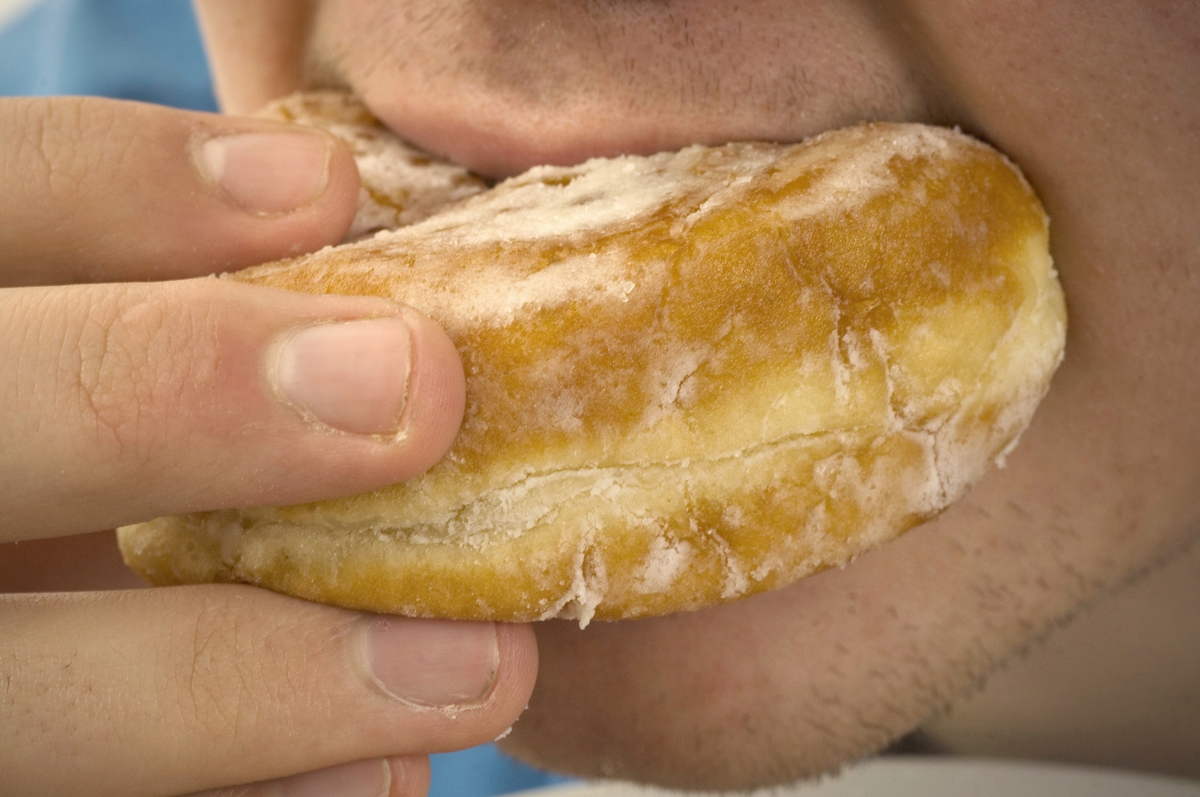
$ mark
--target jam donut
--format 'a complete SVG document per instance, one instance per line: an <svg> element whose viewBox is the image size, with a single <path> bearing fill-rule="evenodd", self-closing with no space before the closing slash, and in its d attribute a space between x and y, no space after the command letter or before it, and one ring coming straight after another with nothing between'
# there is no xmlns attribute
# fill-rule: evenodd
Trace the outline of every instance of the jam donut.
<svg viewBox="0 0 1200 797"><path fill-rule="evenodd" d="M374 492L310 505L217 511L156 520L119 531L126 560L154 584L238 581L337 606L415 616L521 621L558 617L589 621L661 614L735 600L845 563L944 510L1011 449L1035 410L1063 353L1066 320L1063 296L1048 253L1047 217L1017 168L988 146L952 130L901 124L875 124L823 134L797 145L738 143L649 156L591 160L576 167L540 167L468 197L449 200L417 222L342 246L228 275L229 279L297 291L381 295L416 307L443 325L461 354L467 379L467 410L461 431L447 457L422 476Z"/></svg>

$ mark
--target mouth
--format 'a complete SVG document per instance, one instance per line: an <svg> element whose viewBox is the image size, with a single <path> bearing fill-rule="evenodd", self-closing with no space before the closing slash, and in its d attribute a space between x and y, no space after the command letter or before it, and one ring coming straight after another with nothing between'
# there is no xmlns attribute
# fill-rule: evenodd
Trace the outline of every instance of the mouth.
<svg viewBox="0 0 1200 797"><path fill-rule="evenodd" d="M412 0L403 11L385 11L382 4L324 4L309 41L308 87L348 90L360 97L380 121L403 138L436 155L489 178L511 177L538 165L573 166L594 157L652 154L691 146L751 141L794 143L823 132L864 122L931 122L930 100L909 52L899 45L889 22L846 4L803 3L803 14L791 0L765 0L736 15L719 3L574 3L507 0Z"/></svg>

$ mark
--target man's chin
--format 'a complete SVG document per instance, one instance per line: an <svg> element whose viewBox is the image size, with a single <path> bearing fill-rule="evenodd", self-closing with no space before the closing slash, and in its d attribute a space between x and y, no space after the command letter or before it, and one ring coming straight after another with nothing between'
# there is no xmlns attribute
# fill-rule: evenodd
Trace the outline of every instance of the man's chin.
<svg viewBox="0 0 1200 797"><path fill-rule="evenodd" d="M679 789L740 790L791 783L836 771L849 762L879 752L935 711L935 707L906 699L915 695L893 695L884 679L853 672L859 662L851 662L844 670L819 664L831 650L823 645L820 624L839 611L823 609L824 620L806 618L805 605L854 603L842 591L843 570L823 573L778 591L699 611L656 618L589 625L584 631L568 620L535 624L539 647L539 679L528 708L499 746L506 753L533 766L575 776L626 780ZM814 667L824 668L824 688L807 682L796 662L811 648ZM817 636L805 642L799 625L812 625ZM791 694L804 687L810 695Z"/></svg>

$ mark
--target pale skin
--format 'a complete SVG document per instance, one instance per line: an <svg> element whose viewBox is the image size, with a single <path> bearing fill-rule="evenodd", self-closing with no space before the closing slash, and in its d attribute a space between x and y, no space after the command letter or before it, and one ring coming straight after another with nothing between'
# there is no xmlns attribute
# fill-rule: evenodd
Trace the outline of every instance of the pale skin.
<svg viewBox="0 0 1200 797"><path fill-rule="evenodd" d="M866 118L957 124L1006 151L1026 172L1052 216L1052 248L1071 312L1067 359L1019 448L952 510L849 566L731 606L654 620L535 629L501 627L497 659L478 656L479 626L412 630L412 638L496 674L467 710L439 713L382 697L351 660L347 640L369 620L245 588L217 586L54 599L10 597L3 603L0 783L15 793L180 794L391 756L394 794L420 792L421 753L491 739L518 716L541 666L528 708L504 744L516 755L557 770L638 778L675 785L746 786L798 778L867 754L922 725L928 745L950 751L1036 754L1048 737L1076 739L1053 755L1200 775L1196 672L1200 631L1193 611L1198 556L1183 554L1200 523L1200 144L1200 10L1187 2L1035 3L646 0L370 0L315 2L208 0L198 3L224 108L238 115L293 89L327 84L354 88L389 126L429 149L496 177L542 163L735 139L794 139ZM273 213L253 214L197 176L193 133L262 131L266 123L66 100L5 105L0 161L9 191L0 197L0 263L10 286L122 281L124 286L8 289L1 340L28 365L0 371L5 441L0 463L8 540L60 537L184 509L307 499L368 488L413 474L437 459L454 430L455 362L428 321L398 306L214 288L210 282L139 282L200 275L335 241L349 220L355 176L342 151L330 149L328 179L294 187L302 206L255 185L239 189ZM406 318L415 355L402 442L365 433L390 424L396 407L384 394L363 416L345 420L333 398L272 386L268 352L299 325L357 318ZM21 588L109 584L104 544L88 538L19 546ZM991 671L1094 600L1096 610L994 678L991 690L964 700ZM296 396L358 431L331 432L278 396ZM420 689L421 667L395 665L391 675ZM222 340L239 341L244 358L211 355ZM80 766L36 767L67 749ZM1067 702L1050 715L1046 694Z"/></svg>

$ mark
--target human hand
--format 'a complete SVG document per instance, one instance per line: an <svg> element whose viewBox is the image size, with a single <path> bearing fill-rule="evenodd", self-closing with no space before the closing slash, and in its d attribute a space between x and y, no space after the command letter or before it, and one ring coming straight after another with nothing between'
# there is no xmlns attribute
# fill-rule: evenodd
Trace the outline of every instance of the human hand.
<svg viewBox="0 0 1200 797"><path fill-rule="evenodd" d="M414 476L438 460L454 436L463 408L462 368L445 333L415 310L379 299L301 295L194 277L314 249L340 239L352 219L358 184L350 155L325 134L260 120L234 119L110 100L0 100L0 440L0 496L7 511L0 542L25 541L95 531L167 514L259 503L285 504L359 492ZM305 779L279 781L284 793L391 794L424 793L424 754L488 741L512 723L528 700L537 664L532 635L526 628L386 618L304 603L248 587L217 585L171 589L0 597L0 792L7 794L178 794L311 774Z"/></svg>

